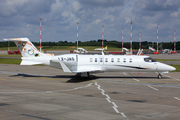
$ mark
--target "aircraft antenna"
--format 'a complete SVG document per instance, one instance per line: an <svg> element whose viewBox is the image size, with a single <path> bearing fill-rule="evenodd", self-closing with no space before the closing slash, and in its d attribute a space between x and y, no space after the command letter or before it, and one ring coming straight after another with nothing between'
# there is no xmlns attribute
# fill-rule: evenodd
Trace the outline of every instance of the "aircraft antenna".
<svg viewBox="0 0 180 120"><path fill-rule="evenodd" d="M131 22L131 26L130 37L131 35L130 40L130 55L132 55L132 20Z"/></svg>
<svg viewBox="0 0 180 120"><path fill-rule="evenodd" d="M123 51L123 27L122 29L122 53Z"/></svg>
<svg viewBox="0 0 180 120"><path fill-rule="evenodd" d="M174 30L174 52L176 52L176 30Z"/></svg>
<svg viewBox="0 0 180 120"><path fill-rule="evenodd" d="M41 20L42 20L44 19L40 18L40 53L41 51Z"/></svg>
<svg viewBox="0 0 180 120"><path fill-rule="evenodd" d="M139 32L139 49L141 49L141 32Z"/></svg>
<svg viewBox="0 0 180 120"><path fill-rule="evenodd" d="M157 28L157 53L158 51L158 26Z"/></svg>
<svg viewBox="0 0 180 120"><path fill-rule="evenodd" d="M77 50L78 48L78 25L79 23L77 21Z"/></svg>
<svg viewBox="0 0 180 120"><path fill-rule="evenodd" d="M104 33L104 25L102 25L102 48L103 50L103 45Z"/></svg>

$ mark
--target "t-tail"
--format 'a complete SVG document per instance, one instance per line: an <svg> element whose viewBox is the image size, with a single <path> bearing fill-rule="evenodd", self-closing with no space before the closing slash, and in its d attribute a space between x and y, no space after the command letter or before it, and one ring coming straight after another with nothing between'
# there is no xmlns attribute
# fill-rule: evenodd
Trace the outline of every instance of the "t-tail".
<svg viewBox="0 0 180 120"><path fill-rule="evenodd" d="M33 62L31 60L31 62L24 59L29 59L30 61L31 57L33 59L34 57L39 58L37 57L51 56L55 56L52 54L46 54L39 52L39 50L30 42L28 38L12 38L8 39L3 39L6 41L13 41L16 45L21 53L22 57L22 60L21 65L29 65L40 64L37 62Z"/></svg>
<svg viewBox="0 0 180 120"><path fill-rule="evenodd" d="M11 38L9 39L3 39L6 41L13 41L16 45L21 53L22 56L25 57L34 57L49 56L53 56L53 54L48 54L40 53L38 49L30 42L28 38Z"/></svg>

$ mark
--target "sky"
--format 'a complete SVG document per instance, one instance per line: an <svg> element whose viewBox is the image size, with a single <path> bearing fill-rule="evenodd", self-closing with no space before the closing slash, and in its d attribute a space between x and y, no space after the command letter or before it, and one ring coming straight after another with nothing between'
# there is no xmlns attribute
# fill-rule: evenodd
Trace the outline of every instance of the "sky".
<svg viewBox="0 0 180 120"><path fill-rule="evenodd" d="M104 39L109 40L107 41L113 40L122 41L122 28L124 28L124 42L130 42L130 23L132 20L132 41L137 42L139 41L139 32L141 32L141 41L157 42L157 27L158 25L159 42L174 42L174 30L176 30L176 40L179 41L180 37L180 0L1 0L0 5L0 39L7 38L15 38L26 37L30 39L30 41L39 42L40 38L40 18L42 18L42 41L46 42L51 41L56 42L61 41L76 42L77 38L77 21L78 23L78 30L79 32L78 37L79 41L86 41L102 39L102 25L104 25Z"/></svg>

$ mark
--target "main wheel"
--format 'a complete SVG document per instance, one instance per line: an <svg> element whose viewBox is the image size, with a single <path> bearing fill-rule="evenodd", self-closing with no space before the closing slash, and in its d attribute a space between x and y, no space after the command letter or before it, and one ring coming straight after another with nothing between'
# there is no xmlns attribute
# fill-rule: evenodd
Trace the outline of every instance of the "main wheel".
<svg viewBox="0 0 180 120"><path fill-rule="evenodd" d="M158 76L158 79L161 79L162 77L162 75L160 73Z"/></svg>

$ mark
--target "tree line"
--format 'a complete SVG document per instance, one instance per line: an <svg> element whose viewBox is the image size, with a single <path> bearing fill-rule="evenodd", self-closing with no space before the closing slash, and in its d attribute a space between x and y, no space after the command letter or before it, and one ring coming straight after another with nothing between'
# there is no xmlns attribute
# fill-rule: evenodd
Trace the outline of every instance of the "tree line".
<svg viewBox="0 0 180 120"><path fill-rule="evenodd" d="M50 42L42 42L41 45L44 46L76 46L76 44L77 42L73 42L63 41L54 42L48 41ZM79 46L102 46L102 40L100 39L96 40L92 40L83 42L82 41L78 41L78 45ZM104 42L104 46L120 48L122 47L122 42L119 42L116 40L109 41L105 39L103 42ZM160 43L159 44L159 49L174 49L174 42L162 42ZM141 44L141 48L144 49L149 49L149 45L150 46L156 49L157 43L154 43L146 41L142 41ZM139 49L139 42L133 42L132 44L133 49ZM8 42L0 42L0 47L8 47ZM130 48L130 43L128 42L124 42L123 45L126 48ZM176 50L180 50L180 42L179 40L176 44ZM13 43L15 42L9 42L10 47L14 47L17 46ZM35 46L39 46L39 42L32 42Z"/></svg>

